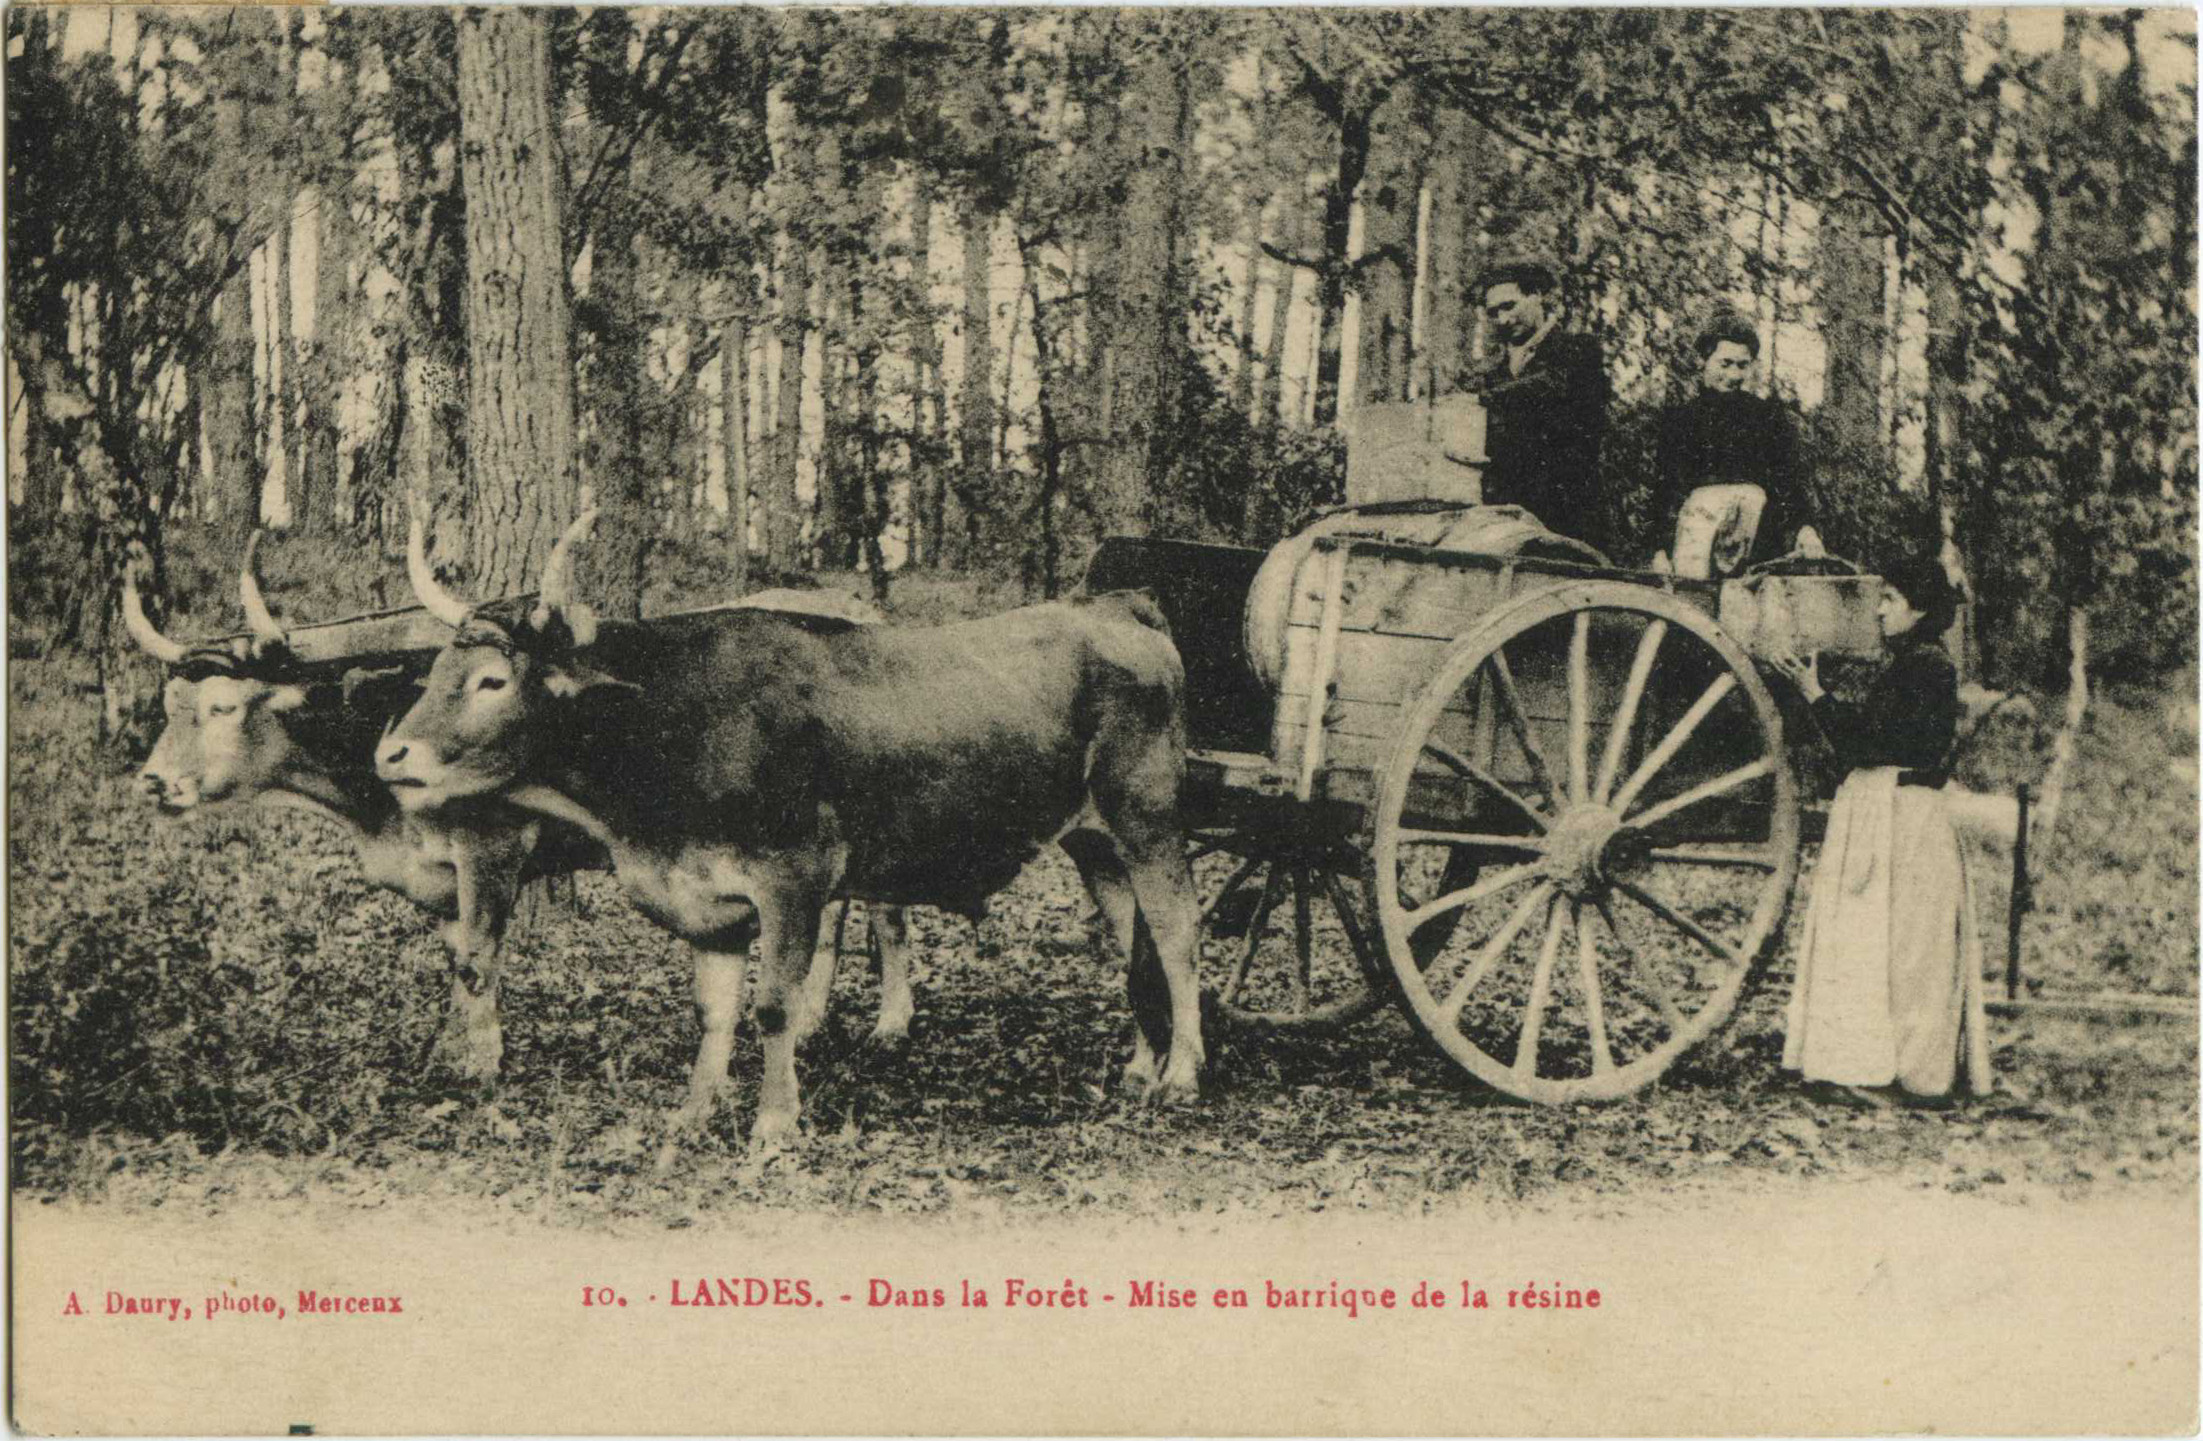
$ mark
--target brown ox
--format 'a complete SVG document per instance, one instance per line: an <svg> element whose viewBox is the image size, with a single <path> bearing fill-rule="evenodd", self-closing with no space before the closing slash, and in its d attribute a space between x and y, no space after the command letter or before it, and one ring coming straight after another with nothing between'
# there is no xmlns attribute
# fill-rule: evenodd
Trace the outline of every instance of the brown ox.
<svg viewBox="0 0 2203 1441"><path fill-rule="evenodd" d="M826 627L802 618L738 611L659 619L599 640L594 614L569 599L570 548L594 517L585 514L555 548L533 609L507 601L471 608L417 574L422 601L457 630L432 667L421 699L378 749L378 769L411 814L496 797L579 827L606 847L629 895L660 923L696 944L702 1040L679 1123L694 1124L724 1091L749 939L762 935L757 1012L766 1054L753 1145L793 1132L799 1111L791 1018L825 901L837 894L976 914L1048 842L1072 855L1127 963L1137 1034L1127 1083L1158 1095L1193 1095L1203 1057L1192 953L1196 915L1175 806L1184 764L1183 670L1157 611L1140 596L1055 602L959 625L919 629Z"/></svg>
<svg viewBox="0 0 2203 1441"><path fill-rule="evenodd" d="M134 570L125 576L122 617L139 646L171 667L163 695L166 724L139 775L145 795L167 814L250 800L296 806L335 819L350 831L367 883L402 894L439 918L453 961L451 1023L438 1040L443 1059L467 1079L488 1082L499 1071L503 1047L500 1002L502 943L519 889L531 879L609 865L601 847L570 827L497 802L452 807L431 818L405 815L374 771L374 745L411 703L428 665L425 657L380 670L307 668L293 657L284 629L265 603L254 565L259 536L254 534L240 576L240 594L252 633L190 648L161 634L145 614ZM873 928L882 945L883 1001L872 1039L889 1044L905 1037L912 1010L900 913L875 911ZM862 603L810 592L772 591L743 601L768 608L877 620ZM832 959L824 957L815 977L813 1020L822 1012Z"/></svg>

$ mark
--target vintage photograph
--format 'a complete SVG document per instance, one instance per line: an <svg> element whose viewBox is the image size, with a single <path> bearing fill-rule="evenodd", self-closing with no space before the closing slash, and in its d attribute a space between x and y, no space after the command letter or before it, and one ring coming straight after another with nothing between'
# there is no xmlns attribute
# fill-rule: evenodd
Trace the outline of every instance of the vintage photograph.
<svg viewBox="0 0 2203 1441"><path fill-rule="evenodd" d="M9 1419L28 1434L598 1433L897 1434L2193 1434L2198 1422L2197 47L2192 9L498 8L14 5L5 12Z"/></svg>

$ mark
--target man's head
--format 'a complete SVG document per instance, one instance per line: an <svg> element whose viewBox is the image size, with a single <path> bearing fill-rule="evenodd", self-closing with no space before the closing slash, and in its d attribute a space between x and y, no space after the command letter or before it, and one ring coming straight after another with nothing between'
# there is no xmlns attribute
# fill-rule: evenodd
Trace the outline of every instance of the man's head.
<svg viewBox="0 0 2203 1441"><path fill-rule="evenodd" d="M1476 289L1486 320L1503 343L1513 347L1531 339L1546 320L1556 282L1552 270L1538 261L1514 260L1490 266L1479 278Z"/></svg>
<svg viewBox="0 0 2203 1441"><path fill-rule="evenodd" d="M142 559L125 572L122 601L124 625L141 647L171 666L163 695L166 726L139 775L146 794L165 811L177 811L267 790L296 752L282 718L305 703L307 695L301 670L282 629L265 605L256 576L257 533L247 545L239 586L253 634L193 648L164 637L146 616L137 581Z"/></svg>
<svg viewBox="0 0 2203 1441"><path fill-rule="evenodd" d="M1759 355L1759 339L1755 328L1749 320L1733 312L1723 312L1701 329L1693 345L1700 360L1700 379L1705 390L1717 393L1730 393L1742 389L1750 377Z"/></svg>
<svg viewBox="0 0 2203 1441"><path fill-rule="evenodd" d="M582 666L577 656L595 637L598 622L590 608L571 601L572 548L594 523L596 512L589 509L562 535L547 562L535 606L508 600L473 607L444 590L426 564L424 517L416 513L409 548L409 571L422 604L455 628L452 640L433 662L418 701L383 739L376 752L377 772L407 811L424 811L472 796L488 794L527 776L547 739L560 731L566 706L589 691L625 687Z"/></svg>

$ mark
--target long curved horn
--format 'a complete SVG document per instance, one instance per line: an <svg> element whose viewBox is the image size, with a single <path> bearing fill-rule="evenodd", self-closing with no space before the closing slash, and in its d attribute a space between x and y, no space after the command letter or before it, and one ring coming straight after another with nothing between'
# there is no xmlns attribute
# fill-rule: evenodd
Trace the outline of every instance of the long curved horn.
<svg viewBox="0 0 2203 1441"><path fill-rule="evenodd" d="M155 628L145 613L137 584L137 567L134 562L126 566L123 579L122 612L126 628L141 648L160 661L172 665L182 660L187 652L186 646L165 637Z"/></svg>
<svg viewBox="0 0 2203 1441"><path fill-rule="evenodd" d="M409 580L417 598L435 618L455 628L465 620L471 608L468 603L446 590L437 580L428 563L426 552L426 506L415 503L409 535L407 556Z"/></svg>
<svg viewBox="0 0 2203 1441"><path fill-rule="evenodd" d="M545 606L562 607L572 604L572 547L587 534L597 519L598 511L591 507L584 510L567 529L556 544L546 562L539 590L539 602Z"/></svg>
<svg viewBox="0 0 2203 1441"><path fill-rule="evenodd" d="M287 633L270 611L257 578L257 548L263 532L256 529L248 540L240 573L240 594L247 622L256 637L263 642L288 644Z"/></svg>

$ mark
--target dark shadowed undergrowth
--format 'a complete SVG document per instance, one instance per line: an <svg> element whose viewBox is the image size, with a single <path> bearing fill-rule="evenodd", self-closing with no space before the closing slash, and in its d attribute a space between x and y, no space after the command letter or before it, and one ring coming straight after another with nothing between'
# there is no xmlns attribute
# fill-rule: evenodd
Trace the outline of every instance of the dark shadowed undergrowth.
<svg viewBox="0 0 2203 1441"><path fill-rule="evenodd" d="M487 1101L423 1064L445 1005L444 951L421 912L361 883L347 841L319 818L267 809L163 821L136 799L125 749L95 741L96 704L71 661L53 658L10 668L10 1141L18 1189L39 1196L208 1205L306 1195L359 1204L439 1196L575 1223L635 1217L681 1226L730 1207L872 1212L1155 1213L1429 1209L1459 1198L1540 1204L1568 1195L1627 1208L1665 1195L1876 1176L2015 1197L2117 1186L2193 1186L2197 1159L2196 1032L2188 1021L2029 1018L1994 1022L2000 1095L1947 1113L1853 1113L1809 1105L1776 1072L1790 959L1779 953L1733 1025L1638 1098L1607 1106L1525 1109L1478 1091L1389 1011L1335 1036L1213 1035L1214 1074L1201 1105L1154 1113L1119 1099L1129 1032L1121 974L1092 943L1090 905L1066 861L1036 865L978 927L925 910L913 915L919 1012L907 1050L876 1055L862 1043L876 995L853 923L832 1019L803 1056L806 1138L765 1165L743 1159L758 1059L753 1036L737 1047L735 1101L662 1177L650 1164L696 1039L685 948L632 912L603 875L525 901L508 960L506 1079ZM2118 696L2095 708L2028 933L2029 984L2060 992L2196 990L2196 741L2191 687L2176 699ZM2001 735L1970 763L1981 779L2030 774L2037 738ZM977 606L968 587L903 581L912 611L944 615ZM2000 958L2005 887L1985 887L1982 917Z"/></svg>

